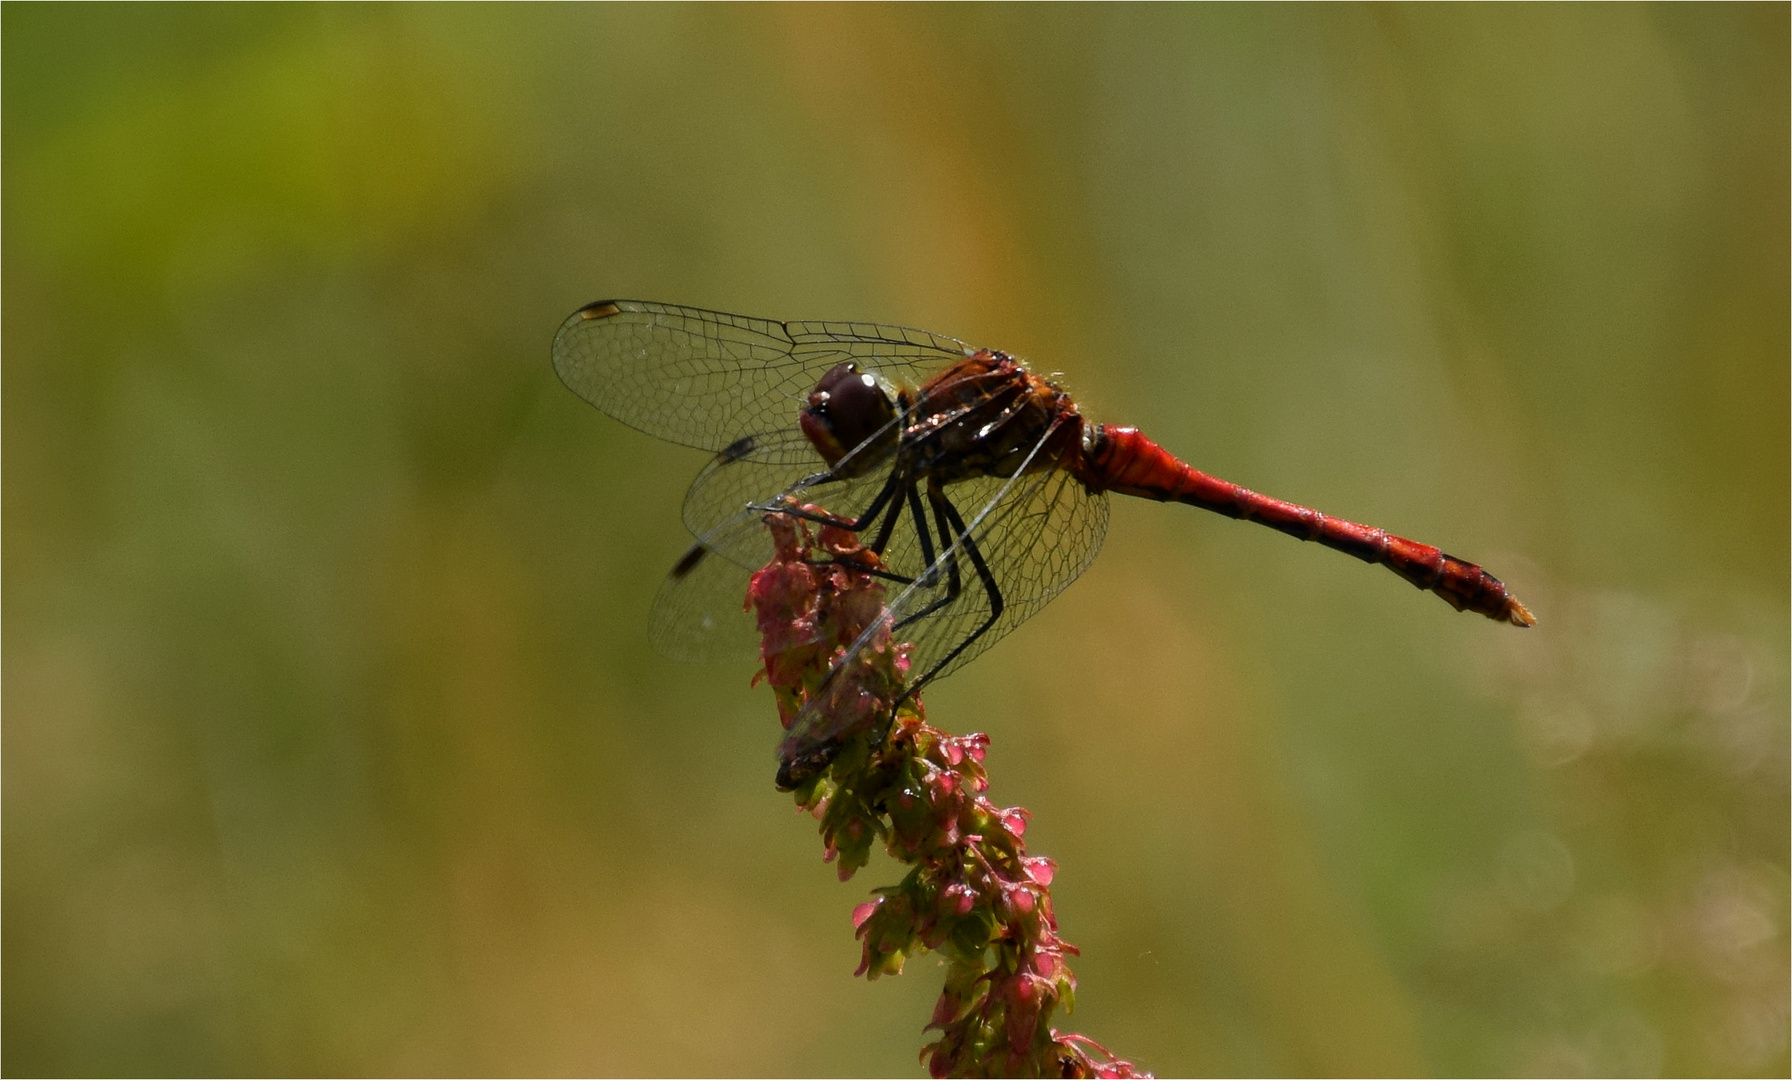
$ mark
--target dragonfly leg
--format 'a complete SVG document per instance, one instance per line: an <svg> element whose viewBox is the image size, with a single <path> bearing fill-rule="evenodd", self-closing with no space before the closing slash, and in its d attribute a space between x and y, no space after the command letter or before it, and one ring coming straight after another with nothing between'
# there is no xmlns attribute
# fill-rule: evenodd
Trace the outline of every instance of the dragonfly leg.
<svg viewBox="0 0 1792 1080"><path fill-rule="evenodd" d="M934 557L931 535L926 517L922 510L917 488L912 482L902 483L903 493L901 497L890 500L887 507L889 511L869 549L880 556L891 538L906 505L917 525L917 534L922 550L922 563L932 572ZM854 568L876 578L904 585L914 585L917 579L879 569L868 569L854 562ZM832 565L840 561L839 560L806 560L812 565ZM951 598L957 595L956 565L951 570L953 580ZM925 611L904 620L904 624L935 609L937 603ZM933 587L932 583L926 582L924 574L923 580L926 587Z"/></svg>
<svg viewBox="0 0 1792 1080"><path fill-rule="evenodd" d="M943 547L947 578L946 593L934 600L922 609L895 623L893 629L899 629L929 615L956 600L961 594L962 585L956 557L952 548L953 537L940 522L940 539ZM915 521L924 564L928 567L919 580L924 588L937 588L939 571L936 564L930 533L931 527L923 510L917 490L911 485L908 492L911 513Z"/></svg>
<svg viewBox="0 0 1792 1080"><path fill-rule="evenodd" d="M901 483L903 491L900 497L892 499L888 507L889 512L873 541L869 546L871 551L881 557L887 546L900 519L905 501L913 501L915 488L912 480Z"/></svg>
<svg viewBox="0 0 1792 1080"><path fill-rule="evenodd" d="M972 643L992 627L1004 611L1005 605L1000 588L960 515L936 482L929 482L928 497L938 521L942 538L951 537L946 542L949 555L955 545L963 548L989 598L990 612L987 619L929 670L909 684L904 697L910 696L946 667Z"/></svg>
<svg viewBox="0 0 1792 1080"><path fill-rule="evenodd" d="M922 555L922 564L925 569L920 579L924 587L931 588L937 586L938 572L935 566L935 555L928 519L921 502L917 485L910 484L905 494L908 509L915 526ZM942 536L942 543L949 552L950 540Z"/></svg>
<svg viewBox="0 0 1792 1080"><path fill-rule="evenodd" d="M900 518L905 500L915 502L915 488L912 482L903 482L899 474L893 472L890 480L871 506L858 520L853 522L837 521L823 522L857 533L869 528L880 514L884 516L884 521L868 549L880 556L887 545ZM868 569L854 562L853 567L876 578L904 585L914 584L913 578L878 569ZM787 509L785 512L811 520L819 520L816 515ZM840 560L826 559L822 560L805 560L812 565L834 565ZM905 498L892 498L898 488L905 490ZM926 561L931 564L930 554Z"/></svg>
<svg viewBox="0 0 1792 1080"><path fill-rule="evenodd" d="M861 532L873 522L902 485L901 471L892 470L891 476L882 489L858 519L847 519L804 509L782 502L749 504L748 509L765 513L779 513L824 525L837 527L852 532ZM800 490L816 478L812 477L792 487L790 491ZM816 474L824 479L836 479L828 474Z"/></svg>

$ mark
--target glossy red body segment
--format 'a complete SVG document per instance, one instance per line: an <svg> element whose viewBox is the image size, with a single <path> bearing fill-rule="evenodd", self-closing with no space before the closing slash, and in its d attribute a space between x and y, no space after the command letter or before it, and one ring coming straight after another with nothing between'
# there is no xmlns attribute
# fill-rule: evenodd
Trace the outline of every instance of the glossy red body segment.
<svg viewBox="0 0 1792 1080"><path fill-rule="evenodd" d="M1234 518L1256 521L1303 540L1314 541L1371 563L1381 563L1417 587L1434 592L1458 610L1470 610L1520 627L1534 625L1534 617L1497 579L1476 565L1449 555L1439 549L1363 525L1328 516L1316 510L1263 495L1205 473L1184 462L1132 427L1095 427L1075 471L1091 489L1198 506Z"/></svg>
<svg viewBox="0 0 1792 1080"><path fill-rule="evenodd" d="M554 367L572 391L631 427L717 455L692 486L682 513L698 542L676 567L655 609L655 644L675 656L720 655L743 588L732 569L766 565L764 514L777 513L844 530L880 559L894 620L915 665L909 691L949 673L1019 625L1084 572L1100 546L1109 516L1105 491L1188 504L1266 525L1382 565L1456 607L1522 627L1537 621L1495 576L1436 548L1266 496L1195 470L1131 427L1103 427L1084 419L1069 393L1013 356L915 329L854 322L774 321L647 301L607 300L583 308L564 321L554 343Z"/></svg>

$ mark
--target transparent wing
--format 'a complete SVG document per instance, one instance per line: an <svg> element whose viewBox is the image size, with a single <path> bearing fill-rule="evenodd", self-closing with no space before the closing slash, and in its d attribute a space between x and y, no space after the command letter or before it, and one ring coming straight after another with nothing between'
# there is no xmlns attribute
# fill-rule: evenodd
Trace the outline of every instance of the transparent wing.
<svg viewBox="0 0 1792 1080"><path fill-rule="evenodd" d="M618 421L662 439L715 452L723 451L745 434L794 428L797 414L823 373L849 359L898 383L913 384L977 351L963 342L918 330L866 323L771 321L667 304L612 299L591 304L570 316L557 332L552 352L556 371L571 390ZM782 462L788 442L749 447L743 455L759 461Z"/></svg>
<svg viewBox="0 0 1792 1080"><path fill-rule="evenodd" d="M887 454L880 455L868 473L844 480L826 475L821 458L799 433L778 432L754 437L754 444L791 460L789 464L757 460L728 450L716 456L695 479L684 502L684 520L697 542L673 570L659 592L650 618L649 637L656 650L672 659L704 661L755 657L757 640L752 617L743 612L749 575L771 561L775 552L764 519L767 509L788 497L824 505L828 512L852 520L866 512L889 478Z"/></svg>
<svg viewBox="0 0 1792 1080"><path fill-rule="evenodd" d="M910 644L911 670L909 692L955 671L1039 610L1084 571L1097 553L1106 528L1107 501L1061 470L1053 469L1009 478L979 478L951 485L942 493L952 504L945 533L952 541L911 584L901 589L886 607L896 640ZM792 787L822 768L849 730L850 717L829 715L812 703L793 722L779 750L779 785ZM835 673L854 663L860 652L879 637L880 626L872 626L834 664ZM938 510L928 508L937 530Z"/></svg>
<svg viewBox="0 0 1792 1080"><path fill-rule="evenodd" d="M883 556L886 570L911 580L886 604L896 639L911 645L911 689L957 670L1038 611L1086 570L1100 548L1108 518L1107 500L1061 469L1049 468L1010 477L977 477L945 486L937 501L920 491L907 509ZM876 635L875 627L864 634L835 665L836 669L848 664ZM1032 451L1037 456L1049 443L1048 435ZM931 529L930 539L922 540L921 529Z"/></svg>
<svg viewBox="0 0 1792 1080"><path fill-rule="evenodd" d="M932 570L896 595L887 607L896 624L895 637L911 644L914 679L927 680L948 676L1032 616L1085 571L1099 550L1108 520L1108 501L1062 470L1054 469L1012 479L980 478L952 485L944 490L965 526L964 534L936 559ZM951 567L955 562L959 580L957 598L949 599ZM997 592L992 593L972 556L980 556ZM1002 608L996 615L995 595L999 594Z"/></svg>
<svg viewBox="0 0 1792 1080"><path fill-rule="evenodd" d="M679 564L684 569L688 560L697 560L682 574L669 575L662 585L649 618L649 641L657 652L671 659L689 662L722 661L750 662L757 656L759 640L754 617L745 607L750 571L698 545Z"/></svg>
<svg viewBox="0 0 1792 1080"><path fill-rule="evenodd" d="M911 583L894 585L889 606L898 639L910 643L915 678L937 678L955 671L1039 610L1087 568L1105 535L1108 503L1061 469L1047 469L1010 478L978 477L950 484L940 494L945 507L936 506L921 483L897 495L858 537L867 546L883 541L882 564L887 573ZM693 650L680 642L708 637L741 607L747 574L771 561L774 551L762 518L785 495L847 521L863 518L885 493L891 474L887 455L866 463L866 470L851 478L833 477L799 434L769 433L751 440L774 460L756 460L738 445L718 455L693 482L684 506L685 522L706 553L702 574L674 580L663 590L654 612L655 644L672 657L730 655L724 649Z"/></svg>
<svg viewBox="0 0 1792 1080"><path fill-rule="evenodd" d="M698 474L686 494L682 510L683 522L692 535L746 570L758 569L771 559L772 548L762 522L763 512L750 509L778 501L783 493L793 493L804 480L825 472L826 463L802 434L792 430L752 436L719 454ZM743 452L742 443L750 443L754 452Z"/></svg>

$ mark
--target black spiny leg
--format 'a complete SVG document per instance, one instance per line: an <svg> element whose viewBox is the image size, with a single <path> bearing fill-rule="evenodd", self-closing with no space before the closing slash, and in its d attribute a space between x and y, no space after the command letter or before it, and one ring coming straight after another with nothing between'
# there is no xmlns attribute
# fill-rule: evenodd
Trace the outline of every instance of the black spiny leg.
<svg viewBox="0 0 1792 1080"><path fill-rule="evenodd" d="M777 503L749 504L749 509L769 513L778 513L824 525L837 527L855 533L861 532L870 525L902 486L902 476L900 470L893 470L884 486L859 518L850 520L806 510L796 506ZM811 478L799 484L797 489L810 484ZM828 474L817 474L824 477Z"/></svg>
<svg viewBox="0 0 1792 1080"><path fill-rule="evenodd" d="M915 496L915 488L912 480L900 481L901 494L890 503L889 512L869 549L881 558L900 520L905 503L912 502Z"/></svg>
<svg viewBox="0 0 1792 1080"><path fill-rule="evenodd" d="M1001 616L1005 605L999 586L957 510L945 496L937 482L929 482L928 498L938 520L942 537L953 536L970 561L990 600L990 614L984 622L923 675L909 684L904 697L910 696L946 667L974 641L988 631Z"/></svg>
<svg viewBox="0 0 1792 1080"><path fill-rule="evenodd" d="M903 493L889 502L888 511L869 550L881 557L900 521L905 504L913 504L916 500L915 487L912 481L899 483ZM903 585L912 585L915 579L880 569L870 569L854 563L855 568L874 577ZM861 518L868 528L870 513Z"/></svg>
<svg viewBox="0 0 1792 1080"><path fill-rule="evenodd" d="M870 527L881 515L885 520L869 550L880 555L901 515L905 499L892 497L906 490L908 500L913 501L914 486L912 482L905 482L900 471L892 470L889 479L864 512L856 519L850 520L806 510L786 504L753 504L750 508L770 513L777 513L855 533L861 533ZM904 585L912 584L914 579L879 569L870 569L854 563L854 568L873 577ZM838 560L808 560L815 565L832 564ZM801 485L813 486L811 477Z"/></svg>
<svg viewBox="0 0 1792 1080"><path fill-rule="evenodd" d="M944 553L943 559L946 564L947 588L945 595L938 597L921 610L904 618L895 624L893 629L899 629L929 615L956 600L961 594L961 580L956 556L953 547L953 537L940 522L940 540ZM922 551L924 571L919 580L923 587L937 590L939 583L929 521L921 503L917 489L913 485L909 489L909 509L914 522Z"/></svg>

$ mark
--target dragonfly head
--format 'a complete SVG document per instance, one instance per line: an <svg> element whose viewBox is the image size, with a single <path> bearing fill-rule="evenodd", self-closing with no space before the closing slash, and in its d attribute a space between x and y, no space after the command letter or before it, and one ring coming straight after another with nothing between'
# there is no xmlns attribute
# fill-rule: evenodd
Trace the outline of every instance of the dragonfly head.
<svg viewBox="0 0 1792 1080"><path fill-rule="evenodd" d="M876 376L861 370L856 363L846 362L835 366L818 382L799 418L801 430L831 467L837 465L856 449L861 449L857 457L868 466L878 459L878 454L865 452L885 442L894 443L896 439L896 408L888 392Z"/></svg>

